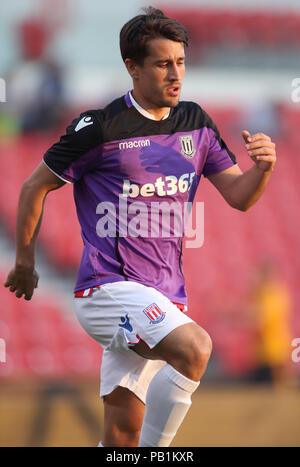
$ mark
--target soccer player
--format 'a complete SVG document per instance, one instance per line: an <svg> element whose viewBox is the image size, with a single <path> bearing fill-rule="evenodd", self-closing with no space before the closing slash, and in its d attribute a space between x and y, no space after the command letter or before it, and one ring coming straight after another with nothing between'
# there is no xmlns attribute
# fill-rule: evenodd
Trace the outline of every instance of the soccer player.
<svg viewBox="0 0 300 467"><path fill-rule="evenodd" d="M185 48L189 40L184 26L150 6L144 14L134 17L120 31L120 45L122 57L133 82L133 89L104 108L85 112L68 127L65 135L47 151L42 162L24 183L21 192L17 219L16 262L5 284L19 298L31 299L38 280L34 265L34 250L42 215L44 199L49 192L69 183L74 184L74 196L84 244L84 248L75 289L75 303L78 319L87 332L103 347L100 394L104 402L104 432L101 446L169 446L191 405L191 398L205 371L212 349L211 339L205 330L189 318L185 311L187 301L182 266L182 235L173 235L175 228L163 236L159 229L166 230L166 222L147 223L162 205L175 207L170 218L174 221L184 203L193 201L201 174L208 178L232 207L244 211L256 202L264 190L276 160L275 145L263 132L252 135L247 131L242 132L248 153L255 164L243 174L212 120L200 106L192 102L179 102L180 93L185 70Z"/></svg>

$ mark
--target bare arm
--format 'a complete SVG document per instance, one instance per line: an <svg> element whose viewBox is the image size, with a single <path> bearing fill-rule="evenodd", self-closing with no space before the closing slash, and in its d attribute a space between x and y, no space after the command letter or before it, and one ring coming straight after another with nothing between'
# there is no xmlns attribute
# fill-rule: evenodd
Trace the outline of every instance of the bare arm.
<svg viewBox="0 0 300 467"><path fill-rule="evenodd" d="M16 237L16 260L14 268L9 273L5 283L5 287L10 287L10 291L15 293L17 298L21 298L23 294L26 300L30 300L37 285L38 281L38 276L34 268L35 264L35 246L42 219L43 205L47 194L51 191L59 188L65 184L65 183L49 170L45 164L42 162L27 180L23 184L19 199L17 218Z"/></svg>
<svg viewBox="0 0 300 467"><path fill-rule="evenodd" d="M247 131L243 131L243 135L249 155L256 164L243 174L237 164L219 173L208 176L208 178L219 191L227 202L233 207L242 211L248 210L260 197L264 191L275 165L276 159L275 145L270 138L262 133L250 136Z"/></svg>

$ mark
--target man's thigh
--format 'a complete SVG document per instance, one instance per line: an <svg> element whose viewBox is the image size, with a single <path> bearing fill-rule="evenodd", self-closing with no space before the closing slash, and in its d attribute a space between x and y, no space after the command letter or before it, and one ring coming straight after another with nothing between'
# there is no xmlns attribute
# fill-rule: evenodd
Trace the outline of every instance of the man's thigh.
<svg viewBox="0 0 300 467"><path fill-rule="evenodd" d="M206 331L194 322L190 322L177 327L161 340L153 349L149 349L142 341L132 348L137 354L146 359L157 360L162 360L174 367L178 372L191 379L198 381L202 376L206 369L212 346L210 337Z"/></svg>
<svg viewBox="0 0 300 467"><path fill-rule="evenodd" d="M172 356L176 356L176 354L181 353L184 349L184 348L195 334L200 337L202 331L204 333L206 332L199 326L193 322L191 323L187 323L177 327L160 341L155 347L151 349L146 345L142 341L131 348L136 352L136 353L144 358L152 360L163 360L167 362Z"/></svg>
<svg viewBox="0 0 300 467"><path fill-rule="evenodd" d="M119 386L110 393L110 394L103 397L104 407L104 433L102 442L104 446L137 446L139 441L140 431L142 426L145 409L144 403L132 392L126 388Z"/></svg>

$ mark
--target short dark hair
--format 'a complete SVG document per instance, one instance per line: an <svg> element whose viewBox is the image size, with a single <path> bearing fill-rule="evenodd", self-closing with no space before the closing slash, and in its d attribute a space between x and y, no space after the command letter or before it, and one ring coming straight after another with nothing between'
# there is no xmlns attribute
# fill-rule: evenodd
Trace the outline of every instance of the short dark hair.
<svg viewBox="0 0 300 467"><path fill-rule="evenodd" d="M135 63L142 65L144 60L149 53L147 48L148 42L152 39L162 37L174 41L183 43L184 45L188 46L188 36L185 27L175 20L168 17L160 10L152 7L149 7L143 10L145 14L136 16L126 23L122 28L120 32L120 46L122 58L124 62L128 58L132 59Z"/></svg>

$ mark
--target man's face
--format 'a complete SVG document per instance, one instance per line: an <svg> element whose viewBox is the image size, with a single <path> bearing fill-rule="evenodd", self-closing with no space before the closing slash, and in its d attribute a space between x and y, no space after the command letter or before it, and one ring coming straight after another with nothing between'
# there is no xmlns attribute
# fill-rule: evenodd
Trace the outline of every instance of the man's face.
<svg viewBox="0 0 300 467"><path fill-rule="evenodd" d="M154 108L171 107L175 107L179 101L182 83L185 71L185 59L184 48L182 43L162 38L158 38L151 40L148 44L149 55L144 60L143 66L135 65L134 76L133 75L135 87L140 95L148 104Z"/></svg>

